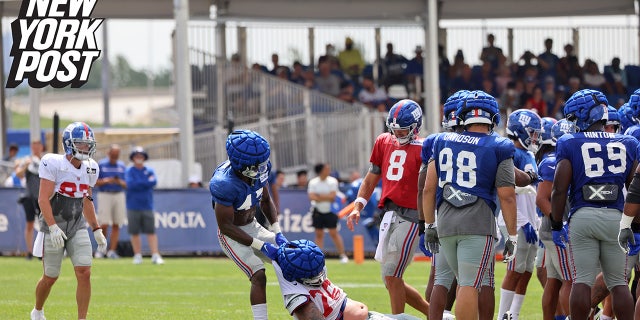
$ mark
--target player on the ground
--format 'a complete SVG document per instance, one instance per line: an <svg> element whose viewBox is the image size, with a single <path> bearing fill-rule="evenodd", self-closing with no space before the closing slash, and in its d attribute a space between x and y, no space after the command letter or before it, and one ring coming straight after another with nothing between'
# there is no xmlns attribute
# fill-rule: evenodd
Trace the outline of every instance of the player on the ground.
<svg viewBox="0 0 640 320"><path fill-rule="evenodd" d="M464 307L456 308L456 319L475 319L479 317L478 292L486 272L490 280L494 280L492 266L494 243L497 237L494 213L496 206L496 193L500 201L509 235L505 248L506 260L512 259L516 249L517 240L514 165L513 161L514 145L507 139L492 135L493 128L499 121L499 111L496 99L483 91L473 91L465 96L457 109L456 116L466 128L461 134L449 133L439 136L434 143L433 154L428 166L426 182L423 194L423 211L427 225L425 233L425 244L432 252L437 253L441 244L447 261L453 270L458 281L457 304ZM438 216L438 224L437 231L434 225L436 207Z"/></svg>
<svg viewBox="0 0 640 320"><path fill-rule="evenodd" d="M607 98L598 90L583 89L573 94L567 101L564 108L564 113L567 119L574 124L578 132L564 135L557 141L556 152L556 169L551 197L551 211L552 237L556 246L565 247L566 240L571 242L570 250L574 265L574 276L570 299L571 319L586 319L590 312L591 287L593 286L599 264L602 270L604 279L613 298L616 317L623 320L633 318L633 301L627 284L625 272L626 252L618 249L618 234L628 230L633 238L630 228L633 217L621 214L624 202L623 187L631 182L639 154L638 141L629 136L604 132L603 128L608 119ZM568 195L570 203L568 238L562 222Z"/></svg>
<svg viewBox="0 0 640 320"><path fill-rule="evenodd" d="M541 148L539 152L540 161L538 167L540 176L542 180L538 185L536 204L543 215L538 235L544 246L546 261L545 265L547 274L542 299L543 320L553 320L558 310L562 319L569 314L569 299L572 277L569 252L568 248L557 247L552 240L550 220L551 208L551 194L556 165L555 147L557 141L562 135L573 132L573 125L563 118L551 127L551 139L546 139L546 129L541 142ZM566 223L568 210L563 217L563 222Z"/></svg>
<svg viewBox="0 0 640 320"><path fill-rule="evenodd" d="M501 286L500 302L498 316L508 314L506 319L519 319L519 315L526 293L527 286L532 275L538 247L537 229L539 225L535 202L537 182L527 187L515 187L517 208L518 250L515 258L507 264L507 270ZM537 167L534 154L537 150L542 129L542 119L534 112L527 109L519 109L510 114L507 123L507 134L516 147L513 159L514 165L521 170L537 173Z"/></svg>
<svg viewBox="0 0 640 320"><path fill-rule="evenodd" d="M420 156L422 140L418 136L422 120L422 109L415 101L405 99L396 103L389 112L387 119L387 126L390 132L381 134L376 139L370 159L371 165L358 192L353 211L347 217L347 226L351 231L359 221L360 213L370 198L379 180L382 179L382 195L378 207L384 210L385 214L381 224L380 235L376 258L381 264L381 273L390 298L392 314L399 314L404 312L407 303L424 314L428 315L428 304L418 291L403 280L403 274L412 259L413 254L418 244L419 230L419 214L417 210L417 182L421 160Z"/></svg>
<svg viewBox="0 0 640 320"><path fill-rule="evenodd" d="M331 281L328 276L323 251L312 241L302 239L291 241L280 246L277 252L277 257L272 262L282 293L285 307L295 319L321 319L332 320L336 319L351 320L376 320L399 319L412 320L417 318L406 314L394 315L385 315L369 310L365 304L347 297L347 293Z"/></svg>
<svg viewBox="0 0 640 320"><path fill-rule="evenodd" d="M267 181L271 167L269 159L270 149L268 142L258 133L247 130L236 130L229 135L226 142L226 148L228 160L219 165L214 172L209 186L212 197L212 203L219 228L218 237L222 248L225 253L247 276L251 282L250 301L254 319L267 319L266 288L266 278L263 260L267 261L264 256L274 260L278 248L274 243L280 244L288 242L281 231L277 218L277 211L274 204L269 195L269 186ZM258 223L255 217L256 209L259 205L271 225L271 231L267 230Z"/></svg>
<svg viewBox="0 0 640 320"><path fill-rule="evenodd" d="M92 129L83 122L74 122L66 127L62 136L65 155L47 154L42 158L39 170L40 186L38 201L40 209L40 233L44 233L44 238L39 236L35 245L34 253L42 258L44 272L37 285L35 306L31 313L31 319L45 319L43 308L54 284L59 277L65 249L72 262L77 282L76 295L78 319L86 319L91 295L91 284L92 246L87 228L87 222L92 229L100 251L106 249L107 242L98 223L93 203L92 191L99 174L99 165L91 158L95 152L96 143Z"/></svg>

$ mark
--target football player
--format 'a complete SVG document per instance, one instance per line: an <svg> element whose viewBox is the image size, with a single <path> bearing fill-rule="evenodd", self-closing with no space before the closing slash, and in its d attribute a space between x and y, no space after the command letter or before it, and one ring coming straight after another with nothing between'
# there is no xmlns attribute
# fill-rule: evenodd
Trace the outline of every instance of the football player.
<svg viewBox="0 0 640 320"><path fill-rule="evenodd" d="M637 120L640 119L640 89L637 89L630 97L629 101L622 106L621 109L625 107L626 112L631 115L631 119L635 120L635 124L627 128L623 132L628 135L632 136L639 140L640 140L640 121Z"/></svg>
<svg viewBox="0 0 640 320"><path fill-rule="evenodd" d="M557 139L567 133L572 133L573 125L563 118L551 127L551 139L547 138L546 125L541 142L541 147L536 157L541 158L538 165L539 174L543 181L538 184L536 199L536 204L543 215L539 232L539 237L543 244L545 252L546 279L542 298L543 320L553 320L556 315L556 310L560 311L558 315L563 320L569 313L569 297L572 278L570 258L568 249L555 246L552 240L550 220L551 206L551 194L556 165L555 147ZM566 210L562 221L567 222ZM556 308L559 303L561 308Z"/></svg>
<svg viewBox="0 0 640 320"><path fill-rule="evenodd" d="M346 292L335 284L328 278L324 255L321 249L314 242L307 240L295 240L279 246L276 259L272 261L276 275L278 279L285 307L295 319L321 319L332 320L336 319L351 320L388 320L392 319L417 320L418 318L406 314L394 315L384 315L376 312L370 311L364 303L348 298Z"/></svg>
<svg viewBox="0 0 640 320"><path fill-rule="evenodd" d="M222 248L225 253L247 276L251 282L250 299L254 319L267 319L266 288L266 278L263 261L269 261L264 256L272 260L275 259L278 248L274 243L281 244L288 241L281 232L277 217L277 211L274 204L269 195L269 186L267 181L271 167L269 159L270 149L268 142L258 133L247 130L236 130L229 135L226 142L226 148L228 159L216 168L210 181L209 187L212 197L212 203L219 228L218 237ZM271 225L271 231L267 230L258 223L255 217L256 209L259 205Z"/></svg>
<svg viewBox="0 0 640 320"><path fill-rule="evenodd" d="M639 154L638 141L629 136L604 132L603 128L608 118L607 100L604 94L596 90L585 89L576 92L567 100L564 109L565 116L576 128L576 133L566 134L557 140L556 153L556 169L551 197L551 211L552 239L557 246L564 247L566 241L571 241L570 250L574 265L574 276L570 299L571 319L586 319L590 312L591 287L593 286L599 263L605 281L614 301L614 311L618 319L633 319L633 301L626 280L625 265L628 248L625 236L628 231L633 241L633 234L630 228L633 218L622 213L624 202L623 187L631 182ZM562 222L568 194L570 203L568 236ZM617 234L625 242L618 244ZM619 250L618 245L623 246L623 251Z"/></svg>
<svg viewBox="0 0 640 320"><path fill-rule="evenodd" d="M370 168L363 181L354 204L354 208L347 218L347 226L352 232L360 217L360 213L366 205L380 179L382 179L382 194L378 207L385 211L381 224L378 246L376 252L376 260L381 262L381 273L390 298L392 314L404 313L406 303L428 316L428 304L418 291L403 280L403 274L412 259L413 253L418 245L419 229L419 214L417 210L417 180L421 163L421 150L422 140L418 136L422 121L422 109L415 101L407 99L398 102L390 109L386 122L389 132L381 134L376 139L370 159Z"/></svg>
<svg viewBox="0 0 640 320"><path fill-rule="evenodd" d="M516 257L508 263L506 273L502 283L499 308L500 317L509 311L512 318L506 318L517 320L525 297L527 286L532 275L538 246L537 228L539 219L537 215L535 202L537 182L532 185L514 188L516 192L518 239L519 244ZM537 173L537 167L534 154L537 150L542 129L542 120L536 113L528 109L520 109L511 113L508 118L506 133L515 146L515 151L513 161L516 167L524 171Z"/></svg>
<svg viewBox="0 0 640 320"><path fill-rule="evenodd" d="M88 125L82 122L74 122L66 127L62 136L64 155L50 153L42 157L39 170L40 186L38 201L40 208L40 231L36 240L34 254L42 258L44 272L36 287L36 299L35 306L31 313L31 319L45 319L43 308L52 287L59 277L65 249L73 264L77 283L76 295L78 319L85 319L88 311L91 293L90 279L92 260L92 246L87 228L87 221L92 230L100 251L106 249L107 242L98 223L93 203L92 191L99 174L99 166L92 158L95 152L96 144L93 131Z"/></svg>
<svg viewBox="0 0 640 320"><path fill-rule="evenodd" d="M496 193L500 200L509 235L505 248L506 260L512 260L517 244L514 164L513 160L514 146L512 142L506 139L492 134L493 127L499 123L499 110L495 98L482 91L472 91L466 95L457 107L456 116L464 126L464 130L461 134L449 133L438 136L434 142L432 157L429 162L422 203L427 227L425 231L425 245L431 252L438 253L442 241L442 250L458 281L457 302L465 308L456 308L456 318L469 319L479 317L478 291L487 272L489 281L493 283L493 271L494 243L497 237L494 213L496 209ZM434 227L436 207L438 218L438 228Z"/></svg>

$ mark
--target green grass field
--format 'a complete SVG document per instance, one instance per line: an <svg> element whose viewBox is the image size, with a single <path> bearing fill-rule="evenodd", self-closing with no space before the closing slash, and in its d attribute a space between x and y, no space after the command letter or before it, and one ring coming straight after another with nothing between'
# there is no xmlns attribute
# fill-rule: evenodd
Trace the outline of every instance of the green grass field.
<svg viewBox="0 0 640 320"><path fill-rule="evenodd" d="M130 257L117 260L95 259L92 271L92 295L88 319L94 319L252 319L248 296L249 282L230 260L225 258L167 258L165 266L152 265L147 257L142 265L132 265ZM0 257L0 319L26 319L33 307L35 285L42 272L41 262L37 260L28 261L23 258ZM357 265L351 261L344 266L334 259L328 259L327 264L330 278L347 292L349 297L366 303L371 310L386 313L390 312L387 293L381 281L378 262L369 259L363 265ZM76 319L75 289L76 283L70 260L64 259L62 269L62 274L53 288L45 307L45 314L48 319ZM542 289L534 275L531 280L520 318L524 320L542 319L540 303ZM291 319L284 308L272 268L267 266L269 313L269 319ZM405 274L405 280L421 292L425 289L428 278L430 262L414 261ZM505 263L496 263L496 311L499 300L499 287L505 272ZM408 306L405 312L424 318L415 310Z"/></svg>

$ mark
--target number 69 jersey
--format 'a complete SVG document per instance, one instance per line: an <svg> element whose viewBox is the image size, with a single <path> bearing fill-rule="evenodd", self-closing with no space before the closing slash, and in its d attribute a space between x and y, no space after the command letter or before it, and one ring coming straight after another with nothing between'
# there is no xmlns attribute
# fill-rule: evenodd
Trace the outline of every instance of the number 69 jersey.
<svg viewBox="0 0 640 320"><path fill-rule="evenodd" d="M443 189L445 185L449 184L456 189L464 193L476 196L483 199L493 212L496 208L496 189L495 185L498 167L502 161L513 158L515 150L513 142L500 136L471 132L464 132L460 134L454 133L446 133L437 137L434 143L432 159L434 159L438 177L438 188L436 194L436 208L439 208L443 201Z"/></svg>
<svg viewBox="0 0 640 320"><path fill-rule="evenodd" d="M422 139L414 139L409 143L401 146L390 133L385 133L378 136L375 142L370 159L372 164L381 168L380 174L382 179L382 194L378 206L379 208L383 208L386 200L391 200L398 206L411 209L417 209L417 183L421 161Z"/></svg>
<svg viewBox="0 0 640 320"><path fill-rule="evenodd" d="M603 132L581 132L572 134L565 134L557 141L556 152L556 164L565 159L572 164L572 178L569 195L571 207L569 214L573 214L576 210L582 207L604 207L615 208L622 211L624 204L624 198L622 189L640 153L638 142L635 138L625 135Z"/></svg>

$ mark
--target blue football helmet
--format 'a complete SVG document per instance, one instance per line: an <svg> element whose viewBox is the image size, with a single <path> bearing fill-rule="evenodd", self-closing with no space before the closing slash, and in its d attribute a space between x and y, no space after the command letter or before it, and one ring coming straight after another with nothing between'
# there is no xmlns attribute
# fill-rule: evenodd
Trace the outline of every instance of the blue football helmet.
<svg viewBox="0 0 640 320"><path fill-rule="evenodd" d="M386 125L389 130L396 138L400 145L405 145L417 137L418 137L422 122L422 110L418 103L409 99L403 99L394 104L389 112ZM398 132L395 130L408 130L408 134L401 137L398 136Z"/></svg>
<svg viewBox="0 0 640 320"><path fill-rule="evenodd" d="M75 122L68 125L63 132L62 140L65 154L70 155L79 160L84 161L92 158L96 150L96 144L93 131L85 122Z"/></svg>
<svg viewBox="0 0 640 320"><path fill-rule="evenodd" d="M637 111L637 113L633 115L640 118L640 89L636 89L633 94L632 93L627 103L633 109Z"/></svg>
<svg viewBox="0 0 640 320"><path fill-rule="evenodd" d="M552 128L557 122L558 121L554 118L548 117L544 117L540 120L542 120L542 128L540 138L540 145L548 145L555 146L555 142L553 141L552 132Z"/></svg>
<svg viewBox="0 0 640 320"><path fill-rule="evenodd" d="M506 132L511 139L516 139L528 150L535 153L539 146L539 142L542 129L542 121L538 114L528 109L520 109L511 113L508 118Z"/></svg>
<svg viewBox="0 0 640 320"><path fill-rule="evenodd" d="M270 168L269 160L270 152L270 147L268 142L259 134L253 131L247 130L234 130L228 137L226 143L226 150L232 168L244 176L254 180L259 179L262 174L267 174Z"/></svg>
<svg viewBox="0 0 640 320"><path fill-rule="evenodd" d="M495 124L496 125L500 123L500 114L498 104L495 98L486 92L479 90L472 91L462 98L462 100L458 105L456 112L456 116L462 124L467 125L479 123L491 125L491 130Z"/></svg>
<svg viewBox="0 0 640 320"><path fill-rule="evenodd" d="M456 116L456 112L458 105L462 100L470 91L466 90L459 90L448 98L445 103L443 109L443 116L442 127L447 130L453 131L456 126L461 125L458 121Z"/></svg>
<svg viewBox="0 0 640 320"><path fill-rule="evenodd" d="M624 133L629 127L630 127L640 123L639 119L633 115L633 110L629 107L628 103L624 103L617 111L620 122L621 127L619 131Z"/></svg>
<svg viewBox="0 0 640 320"><path fill-rule="evenodd" d="M297 281L307 285L320 286L326 277L324 269L325 265L325 256L321 249L313 242L309 240L301 239L282 244L279 248L277 254L276 261L282 270L284 278L289 281Z"/></svg>
<svg viewBox="0 0 640 320"><path fill-rule="evenodd" d="M608 119L606 123L607 126L614 126L614 129L615 133L618 133L620 129L621 122L620 121L620 117L617 110L612 106L609 105L607 108L608 112Z"/></svg>
<svg viewBox="0 0 640 320"><path fill-rule="evenodd" d="M608 102L606 96L600 91L589 89L584 89L576 92L566 101L564 108L564 114L566 118L576 126L578 130L583 131L587 130L592 124L599 122L604 122L608 121Z"/></svg>
<svg viewBox="0 0 640 320"><path fill-rule="evenodd" d="M551 130L552 132L552 137L554 146L555 145L558 139L565 134L568 134L575 133L575 128L574 124L565 119L561 119L554 124Z"/></svg>

